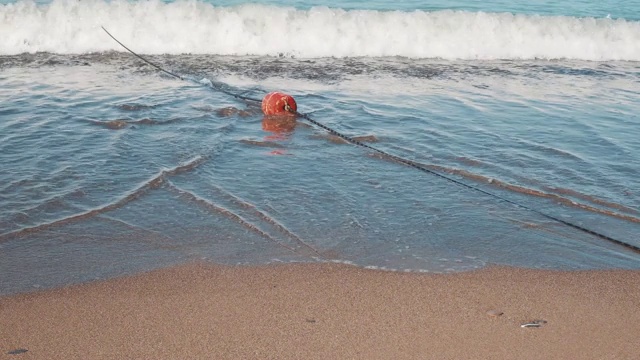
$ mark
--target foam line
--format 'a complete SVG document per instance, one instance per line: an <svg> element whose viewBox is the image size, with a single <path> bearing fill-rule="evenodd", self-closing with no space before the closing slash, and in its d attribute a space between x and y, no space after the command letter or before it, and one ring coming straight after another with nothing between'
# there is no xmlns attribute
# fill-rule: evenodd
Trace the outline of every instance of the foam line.
<svg viewBox="0 0 640 360"><path fill-rule="evenodd" d="M305 242L297 235L290 230L277 220L257 208L254 204L242 199L222 188L217 186L214 186L218 193L224 196L237 205L250 210L256 215L264 221L272 225L283 233L291 238L301 246L307 248L318 256L324 258L324 257L316 248Z"/></svg>
<svg viewBox="0 0 640 360"><path fill-rule="evenodd" d="M191 192L178 187L167 180L165 187L172 192L189 201L197 204L214 213L223 215L238 223L248 229L256 233L281 247L285 248L293 253L297 253L296 249L280 242L272 236L254 224L248 221L241 216L223 207L217 205L212 202L201 197Z"/></svg>
<svg viewBox="0 0 640 360"><path fill-rule="evenodd" d="M0 242L30 233L35 233L55 227L64 225L73 222L88 219L100 214L115 210L139 198L145 194L150 190L160 187L166 179L164 178L169 175L175 175L183 172L190 171L205 161L205 157L201 156L197 156L187 162L170 169L165 169L155 176L146 181L136 188L116 201L109 204L80 213L72 215L50 222L5 233L0 235Z"/></svg>

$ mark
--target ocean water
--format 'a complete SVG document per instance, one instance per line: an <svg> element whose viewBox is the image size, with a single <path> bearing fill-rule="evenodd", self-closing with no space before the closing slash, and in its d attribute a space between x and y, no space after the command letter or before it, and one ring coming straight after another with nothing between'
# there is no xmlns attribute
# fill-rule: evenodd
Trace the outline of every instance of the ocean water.
<svg viewBox="0 0 640 360"><path fill-rule="evenodd" d="M246 265L285 262L339 262L398 271L449 272L472 270L493 264L566 270L640 268L640 199L640 1L319 1L97 1L0 1L0 295L108 278L194 260ZM262 117L257 101L274 89L294 95L300 113L348 137L357 138L370 148L350 144L301 116L295 121ZM182 79L165 74L124 50L102 27L131 49ZM407 166L375 150L410 161L423 169Z"/></svg>

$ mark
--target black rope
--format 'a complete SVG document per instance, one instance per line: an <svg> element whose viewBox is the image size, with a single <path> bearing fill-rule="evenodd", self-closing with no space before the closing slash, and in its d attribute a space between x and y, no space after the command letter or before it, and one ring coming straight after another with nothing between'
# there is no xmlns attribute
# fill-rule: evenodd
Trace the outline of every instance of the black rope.
<svg viewBox="0 0 640 360"><path fill-rule="evenodd" d="M333 129L311 118L309 115L296 112L296 115L325 130L332 134L341 138L353 144L373 151L397 162L417 169L421 171L441 178L458 185L476 191L537 214L546 218L570 227L598 237L613 243L627 248L637 253L640 253L640 247L618 240L603 234L545 213L530 207L508 199L498 195L447 176L427 168L417 162L394 155L340 133Z"/></svg>
<svg viewBox="0 0 640 360"><path fill-rule="evenodd" d="M125 49L132 54L148 64L165 73L178 79L186 81L191 79L185 78L172 72L168 71L161 67L148 60L130 49L118 40L108 31L102 26L100 27L115 41ZM213 82L211 87L223 93L242 100L256 102L261 103L261 100L249 97L236 94L228 91L220 87L213 86ZM199 85L203 83L198 82Z"/></svg>
<svg viewBox="0 0 640 360"><path fill-rule="evenodd" d="M313 119L307 114L300 113L295 111L296 116L302 118L334 135L343 139L350 143L375 152L402 164L446 180L462 187L480 192L481 193L518 207L577 230L584 232L623 247L640 254L640 247L613 238L606 235L548 214L530 207L458 180L427 168L419 163L414 161L397 156L371 146L339 132ZM129 52L150 65L165 73L182 80L188 80L185 78L175 74L164 69L141 56L131 50L119 41L103 27L101 28L114 40ZM221 88L212 86L215 89L223 93L234 97L238 99L257 102L261 102L261 100L232 93Z"/></svg>

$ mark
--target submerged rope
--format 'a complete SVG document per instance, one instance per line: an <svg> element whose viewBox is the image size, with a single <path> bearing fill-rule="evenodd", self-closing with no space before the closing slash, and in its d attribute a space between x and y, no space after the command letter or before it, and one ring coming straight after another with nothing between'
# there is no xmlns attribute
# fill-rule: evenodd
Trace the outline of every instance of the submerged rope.
<svg viewBox="0 0 640 360"><path fill-rule="evenodd" d="M296 111L295 113L297 117L302 118L314 125L325 130L330 133L343 139L352 144L372 151L399 163L446 180L462 187L479 192L520 208L534 213L553 221L597 237L640 254L640 247L611 237L601 233L567 221L514 201L442 174L426 167L417 162L394 155L364 143L349 136L343 134L313 119L307 114L300 113ZM101 28L114 40L130 53L152 66L165 73L181 80L188 80L188 79L168 71L155 64L136 53L131 50L119 41L103 27ZM211 86L215 89L223 93L242 100L257 102L261 102L261 100L240 95L230 92L219 87Z"/></svg>

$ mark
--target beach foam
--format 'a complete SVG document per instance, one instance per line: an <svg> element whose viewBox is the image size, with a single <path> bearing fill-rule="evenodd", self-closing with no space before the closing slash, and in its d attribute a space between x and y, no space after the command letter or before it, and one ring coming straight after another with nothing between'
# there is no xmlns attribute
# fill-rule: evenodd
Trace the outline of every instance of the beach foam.
<svg viewBox="0 0 640 360"><path fill-rule="evenodd" d="M281 55L307 58L368 56L372 57L399 56L415 58L471 59L557 59L562 58L599 61L614 60L640 61L640 22L620 19L525 15L460 11L395 11L347 10L323 7L315 7L308 10L255 4L227 7L218 7L199 1L180 1L168 4L157 0L130 2L121 0L103 1L54 0L51 4L39 5L29 0L0 6L0 55L41 52L65 53L87 53L123 49L100 29L104 26L133 50L147 54L172 54L191 53L229 55Z"/></svg>

